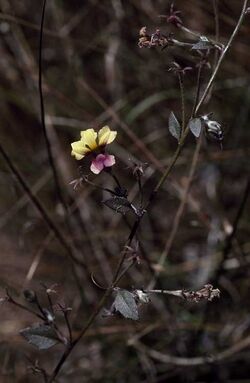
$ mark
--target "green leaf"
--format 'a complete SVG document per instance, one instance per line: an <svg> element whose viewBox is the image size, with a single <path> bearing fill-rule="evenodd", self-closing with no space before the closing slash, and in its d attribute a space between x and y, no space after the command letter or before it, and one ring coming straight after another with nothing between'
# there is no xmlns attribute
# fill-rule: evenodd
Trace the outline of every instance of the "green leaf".
<svg viewBox="0 0 250 383"><path fill-rule="evenodd" d="M123 317L134 320L138 320L139 319L138 310L136 302L134 295L130 292L126 290L120 288L117 292L115 299L112 305L112 309L120 313Z"/></svg>
<svg viewBox="0 0 250 383"><path fill-rule="evenodd" d="M180 140L181 132L181 128L179 123L173 111L170 112L169 121L169 131L173 137L175 137L178 141Z"/></svg>
<svg viewBox="0 0 250 383"><path fill-rule="evenodd" d="M202 127L201 119L199 118L193 118L195 119L191 119L188 124L188 127L195 137L198 138L200 135Z"/></svg>
<svg viewBox="0 0 250 383"><path fill-rule="evenodd" d="M37 324L30 327L20 330L20 334L31 344L41 350L44 349L48 349L55 345L55 344L59 342L59 340L56 332L51 326L43 324Z"/></svg>

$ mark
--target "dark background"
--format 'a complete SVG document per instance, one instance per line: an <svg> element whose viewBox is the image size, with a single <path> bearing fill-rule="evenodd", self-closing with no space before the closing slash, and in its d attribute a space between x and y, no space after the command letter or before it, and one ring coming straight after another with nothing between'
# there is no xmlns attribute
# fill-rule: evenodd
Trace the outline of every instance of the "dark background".
<svg viewBox="0 0 250 383"><path fill-rule="evenodd" d="M180 118L180 96L177 77L167 70L173 60L194 68L184 78L187 107L190 113L195 90L197 56L187 49L139 49L137 43L140 28L146 25L151 33L159 26L164 33L173 32L180 41L195 41L191 36L178 30L157 16L169 11L168 1L135 0L71 1L49 0L46 11L43 51L43 65L46 124L63 192L69 207L74 240L79 256L85 263L85 269L79 268L78 273L83 286L84 298L82 303L75 285L65 250L48 230L47 226L9 171L4 160L0 157L0 228L1 260L0 275L1 297L6 287L23 303L22 291L27 288L36 290L45 305L44 282L48 287L57 283L55 301L63 301L72 308L71 319L75 334L82 327L103 292L90 281L91 272L103 287L109 283L120 252L128 234L128 230L121 216L101 204L105 194L86 184L76 192L69 183L78 176L78 164L70 155L70 143L78 139L80 130L90 127L99 128L106 124L119 133L110 150L117 158L115 171L120 181L130 192L130 198L138 203L138 189L130 168L130 158L150 164L145 174L144 192L147 196L160 177L159 166L168 164L176 147L176 140L168 133L168 117L171 110ZM151 303L141 309L139 322L116 318L99 318L65 364L58 382L73 382L248 382L250 374L248 346L250 342L249 291L250 234L249 202L244 205L235 235L226 253L227 231L231 229L240 208L249 175L250 143L249 118L250 93L249 82L249 15L243 25L219 72L210 98L202 109L203 113L214 112L214 118L222 123L225 134L222 152L217 143L204 139L188 202L169 255L163 266L156 287L168 289L197 289L210 282L221 289L221 298L210 303L193 304L166 296L153 296ZM68 231L64 224L63 210L56 193L40 121L38 78L39 29L42 1L0 0L0 134L1 144L67 239ZM196 139L190 136L170 178L161 190L154 205L146 215L139 232L139 238L144 250L140 265L131 270L121 283L124 288L145 288L150 281L170 233L186 182ZM28 382L42 381L39 376L33 376L28 369L27 356L34 360L38 358L43 366L51 371L62 353L61 345L40 353L25 342L17 332L37 321L32 316L4 302L1 306L0 337L1 382ZM219 39L224 44L233 30L241 10L242 0L214 1L175 1L176 8L180 9L185 26L202 34L215 37L214 4L218 2L220 30ZM137 335L148 350L156 350L166 355L186 358L173 360L169 363L158 360L141 348L129 344ZM192 357L222 355L217 362L192 365ZM113 182L105 173L93 179L96 183L111 187ZM210 68L203 72L204 85L212 72ZM149 151L137 147L143 142ZM215 56L211 53L210 62L212 67ZM131 139L131 130L137 139ZM154 163L148 160L154 155ZM229 349L229 355L222 353Z"/></svg>

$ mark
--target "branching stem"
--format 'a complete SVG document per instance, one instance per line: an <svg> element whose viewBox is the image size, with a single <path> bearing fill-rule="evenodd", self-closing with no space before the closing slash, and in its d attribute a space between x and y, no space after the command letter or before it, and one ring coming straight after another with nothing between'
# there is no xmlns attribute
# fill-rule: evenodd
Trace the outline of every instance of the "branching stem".
<svg viewBox="0 0 250 383"><path fill-rule="evenodd" d="M83 337L103 307L116 284L119 278L120 273L127 254L127 248L131 243L139 227L142 217L138 217L135 221L120 257L112 282L105 292L82 330L73 342L67 347L49 379L49 383L52 383L61 369L65 361L71 353L72 350ZM244 0L242 11L236 26L229 40L220 57L212 75L202 96L195 109L194 115L197 114L205 99L211 86L215 79L221 64L224 58L226 53L230 47L234 38L236 35L242 23L247 6L248 0ZM186 127L182 135L181 139L170 164L162 176L152 192L147 204L146 205L146 209L153 201L157 193L169 175L180 154L189 131L188 127Z"/></svg>

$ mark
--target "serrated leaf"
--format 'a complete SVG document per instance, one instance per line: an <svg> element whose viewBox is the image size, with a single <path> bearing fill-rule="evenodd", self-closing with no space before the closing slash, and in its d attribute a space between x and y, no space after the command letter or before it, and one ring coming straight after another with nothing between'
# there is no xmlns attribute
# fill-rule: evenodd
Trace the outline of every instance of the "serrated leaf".
<svg viewBox="0 0 250 383"><path fill-rule="evenodd" d="M49 325L41 324L35 324L37 325L20 330L20 334L31 344L35 346L40 350L44 349L48 349L55 345L59 340L55 330L50 326Z"/></svg>
<svg viewBox="0 0 250 383"><path fill-rule="evenodd" d="M179 123L174 113L171 110L169 117L169 131L173 137L175 137L178 141L180 140L181 132L181 128Z"/></svg>
<svg viewBox="0 0 250 383"><path fill-rule="evenodd" d="M199 118L193 118L195 119L191 119L188 124L188 127L195 137L198 138L200 135L202 127L201 119Z"/></svg>
<svg viewBox="0 0 250 383"><path fill-rule="evenodd" d="M131 204L125 197L115 196L111 198L102 202L104 203L104 204L113 210L122 214L124 214L131 210L133 211Z"/></svg>
<svg viewBox="0 0 250 383"><path fill-rule="evenodd" d="M138 320L139 319L138 310L134 295L130 292L126 290L122 289L119 289L112 305L112 309L119 312L120 314L126 318L134 320Z"/></svg>

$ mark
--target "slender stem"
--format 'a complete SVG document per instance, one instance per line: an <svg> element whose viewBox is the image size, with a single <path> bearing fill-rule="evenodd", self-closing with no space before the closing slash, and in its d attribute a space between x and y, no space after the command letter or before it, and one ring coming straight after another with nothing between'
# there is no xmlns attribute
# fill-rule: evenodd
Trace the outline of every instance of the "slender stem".
<svg viewBox="0 0 250 383"><path fill-rule="evenodd" d="M171 41L172 41L174 45L181 47L185 47L192 48L193 44L191 43L182 42L178 40L174 39L171 39Z"/></svg>
<svg viewBox="0 0 250 383"><path fill-rule="evenodd" d="M34 315L40 319L43 320L45 319L44 316L31 309L30 308L23 305L18 302L11 296L10 295L8 291L6 291L7 298L6 298L8 302L13 304L14 305L25 311L29 312L29 313Z"/></svg>
<svg viewBox="0 0 250 383"><path fill-rule="evenodd" d="M48 383L52 383L58 374L61 369L61 368L65 361L71 353L74 348L85 334L90 326L91 326L93 322L103 307L107 299L111 293L113 289L113 287L109 287L105 292L99 302L95 309L89 318L86 324L80 333L75 340L68 345L60 359L52 374L49 379Z"/></svg>
<svg viewBox="0 0 250 383"><path fill-rule="evenodd" d="M35 303L38 309L43 317L44 321L45 320L47 319L42 307L41 306L37 296L36 295L35 302Z"/></svg>
<svg viewBox="0 0 250 383"><path fill-rule="evenodd" d="M185 100L184 89L183 76L182 74L178 72L178 77L180 90L181 98L181 111L182 115L181 132L181 136L184 131L185 127Z"/></svg>
<svg viewBox="0 0 250 383"><path fill-rule="evenodd" d="M44 100L42 88L42 55L43 37L43 33L45 17L45 13L47 0L44 0L42 8L42 12L40 28L39 45L39 55L38 82L40 102L41 116L41 121L42 129L45 140L49 161L53 174L55 185L56 190L58 198L64 209L67 213L67 207L62 194L60 185L58 175L53 157L52 153L51 146L46 127L45 120L45 113Z"/></svg>
<svg viewBox="0 0 250 383"><path fill-rule="evenodd" d="M88 179L87 177L83 176L82 179L83 180L88 184L96 188L97 189L104 191L106 191L113 195L116 195L116 193L112 190L108 188L105 188L89 180Z"/></svg>
<svg viewBox="0 0 250 383"><path fill-rule="evenodd" d="M159 181L151 194L149 201L151 203L155 197L161 187L169 175L177 160L180 154L186 138L188 134L189 130L187 127L184 131L180 141L174 154L168 167L164 173L161 177Z"/></svg>
<svg viewBox="0 0 250 383"><path fill-rule="evenodd" d="M147 289L148 290L143 290L143 292L150 294L163 294L176 296L182 298L184 298L183 293L183 291L181 290L169 290Z"/></svg>
<svg viewBox="0 0 250 383"><path fill-rule="evenodd" d="M71 344L73 339L72 336L72 331L68 316L68 311L64 311L64 316L66 325L68 330L69 337L69 341Z"/></svg>
<svg viewBox="0 0 250 383"><path fill-rule="evenodd" d="M53 304L51 297L49 293L47 293L47 297L49 304L50 309L53 315L54 315L54 311Z"/></svg>
<svg viewBox="0 0 250 383"><path fill-rule="evenodd" d="M191 34L191 35L196 37L199 38L201 37L201 34L197 32L193 31L188 28L184 26L179 24L178 27L183 31L187 33ZM221 45L223 44L218 44L220 43L216 40L218 39L214 40L213 39L209 37L210 38L208 38L211 43L213 43L215 47L221 48Z"/></svg>
<svg viewBox="0 0 250 383"><path fill-rule="evenodd" d="M129 262L131 263L127 265L117 278L116 281L115 285L116 284L117 285L130 268L137 262L135 261L131 261L133 262Z"/></svg>
<svg viewBox="0 0 250 383"><path fill-rule="evenodd" d="M235 218L233 224L233 228L230 234L227 236L223 250L223 256L218 267L214 277L213 279L216 283L217 282L222 272L223 268L224 261L227 259L228 255L230 252L232 247L233 241L237 232L240 220L245 210L246 206L250 193L250 177L248 177L243 195L240 202Z"/></svg>
<svg viewBox="0 0 250 383"><path fill-rule="evenodd" d="M74 348L85 334L94 321L97 316L100 312L114 288L120 278L119 274L122 268L127 252L127 247L125 247L130 245L134 235L135 235L137 228L134 224L131 231L119 261L112 281L110 285L106 290L95 309L90 316L86 324L82 330L73 342L71 342L65 350L53 372L48 382L48 383L52 383L58 374L62 366Z"/></svg>
<svg viewBox="0 0 250 383"><path fill-rule="evenodd" d="M220 67L224 59L227 52L231 46L232 43L239 30L244 18L245 14L247 8L248 0L244 0L244 1L241 13L238 21L233 32L230 37L218 60L217 64L204 91L198 104L195 110L195 115L197 114L205 99L214 81Z"/></svg>
<svg viewBox="0 0 250 383"><path fill-rule="evenodd" d="M197 166L202 140L202 135L200 135L196 145L191 164L187 182L184 192L182 200L180 203L173 222L171 231L166 242L165 247L162 253L158 262L160 266L164 265L165 261L168 256L170 251L177 232L179 227L186 203L191 186L195 171ZM154 276L149 284L149 288L153 288L156 283L158 275L159 275L159 271L155 271Z"/></svg>
<svg viewBox="0 0 250 383"><path fill-rule="evenodd" d="M192 119L195 115L195 112L196 108L199 98L200 94L201 82L201 75L203 66L202 61L199 64L197 78L196 89L195 100L193 105L192 114L191 112L191 117Z"/></svg>
<svg viewBox="0 0 250 383"><path fill-rule="evenodd" d="M215 20L215 41L218 42L219 40L219 15L218 4L218 0L213 0L213 4Z"/></svg>
<svg viewBox="0 0 250 383"><path fill-rule="evenodd" d="M119 188L121 188L121 185L117 177L113 172L112 170L110 173L116 183Z"/></svg>
<svg viewBox="0 0 250 383"><path fill-rule="evenodd" d="M141 209L143 205L143 200L144 196L142 184L141 180L141 176L139 175L138 174L137 179L139 189L140 199L140 205Z"/></svg>
<svg viewBox="0 0 250 383"><path fill-rule="evenodd" d="M84 264L74 256L71 249L69 245L62 234L53 221L43 206L40 201L32 191L12 161L3 147L0 142L0 151L9 168L26 194L37 209L47 224L58 240L65 249L70 259L74 262L83 266Z"/></svg>

